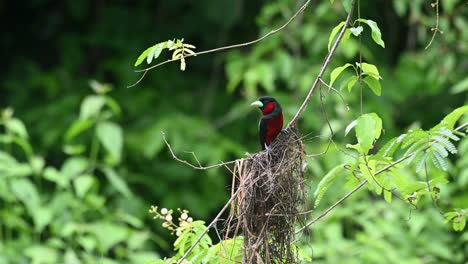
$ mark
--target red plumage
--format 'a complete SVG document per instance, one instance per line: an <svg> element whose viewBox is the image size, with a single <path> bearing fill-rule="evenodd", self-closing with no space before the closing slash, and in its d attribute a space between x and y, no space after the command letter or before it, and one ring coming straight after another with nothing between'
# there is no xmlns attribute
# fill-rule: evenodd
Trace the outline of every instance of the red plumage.
<svg viewBox="0 0 468 264"><path fill-rule="evenodd" d="M261 98L257 101L252 104L259 107L263 115L260 121L259 126L259 137L261 146L263 150L271 145L272 142L282 130L283 124L283 119L282 110L280 105L275 99L271 97L266 96Z"/></svg>

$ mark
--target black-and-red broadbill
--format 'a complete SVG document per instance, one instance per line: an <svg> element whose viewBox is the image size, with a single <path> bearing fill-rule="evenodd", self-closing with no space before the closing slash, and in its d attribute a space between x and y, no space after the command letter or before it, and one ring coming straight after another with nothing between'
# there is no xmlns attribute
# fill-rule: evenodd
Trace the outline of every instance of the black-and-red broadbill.
<svg viewBox="0 0 468 264"><path fill-rule="evenodd" d="M272 142L282 130L283 124L283 119L282 110L280 104L272 97L268 96L264 96L255 101L251 105L256 107L261 110L263 115L259 123L259 137L261 146L263 150L267 149L268 151L272 150L269 147Z"/></svg>

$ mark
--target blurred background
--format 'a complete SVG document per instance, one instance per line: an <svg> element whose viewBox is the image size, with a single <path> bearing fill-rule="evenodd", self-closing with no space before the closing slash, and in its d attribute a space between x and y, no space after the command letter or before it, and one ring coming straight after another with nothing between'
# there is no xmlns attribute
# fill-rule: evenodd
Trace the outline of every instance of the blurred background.
<svg viewBox="0 0 468 264"><path fill-rule="evenodd" d="M132 1L59 1L34 0L30 1L1 1L0 6L1 27L0 44L4 67L0 74L0 108L3 112L0 127L0 263L139 263L170 255L174 238L147 214L150 205L187 209L194 218L209 222L229 197L230 173L224 169L198 171L173 160L161 137L161 131L165 132L173 149L180 157L196 163L190 151L205 165L231 160L259 150L257 135L258 112L249 104L262 95L272 95L280 101L287 121L291 119L317 75L326 54L330 31L347 16L341 1L313 0L304 13L279 33L258 44L239 49L188 58L186 71L181 72L177 63L166 64L149 72L137 86L125 88L141 78L133 66L138 55L153 44L175 38L183 38L199 51L252 40L285 23L304 2L289 0L265 1L224 0ZM368 87L362 87L363 112L376 112L383 118L384 134L381 143L412 128L431 128L452 110L467 103L468 79L468 6L463 0L447 0L439 2L439 33L428 48L436 22L436 13L429 0L360 0L360 16L377 22L382 32L385 49L372 42L369 28L365 26L361 43L354 36L338 49L328 69L362 60L377 65L382 77L382 96L376 97ZM300 236L302 248L319 263L463 263L468 255L468 234L451 231L431 201L421 201L417 209L397 199L389 204L362 189L330 215L316 224L308 235ZM323 89L323 102L338 148L330 147L327 153L307 160L310 194L320 178L331 168L347 160L345 144L354 143L351 136L344 137L344 128L360 114L360 88L358 84L350 93L345 87L341 93L352 110L348 110L338 94ZM468 203L468 141L464 139L447 172L433 172L445 175L452 183L441 191L441 208L466 208ZM299 128L306 137L308 154L321 153L326 149L330 132L316 93L299 123ZM336 183L324 198L318 211L330 205L347 191L343 180ZM335 82L336 89L352 73L351 69ZM421 178L409 167L407 177ZM162 53L159 60L166 60L170 55ZM324 79L329 80L330 69Z"/></svg>

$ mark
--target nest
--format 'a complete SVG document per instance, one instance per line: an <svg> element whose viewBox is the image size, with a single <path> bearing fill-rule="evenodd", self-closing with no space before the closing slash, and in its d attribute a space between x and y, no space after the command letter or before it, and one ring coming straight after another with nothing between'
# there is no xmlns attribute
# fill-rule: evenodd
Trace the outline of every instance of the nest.
<svg viewBox="0 0 468 264"><path fill-rule="evenodd" d="M235 173L238 181L239 194L236 204L238 224L236 231L241 227L244 237L244 263L297 263L297 255L291 246L294 236L294 228L298 218L298 207L304 204L305 193L304 188L304 146L298 134L296 129L289 129L289 133L280 133L271 145L272 151L269 153L265 151L253 154L236 164Z"/></svg>

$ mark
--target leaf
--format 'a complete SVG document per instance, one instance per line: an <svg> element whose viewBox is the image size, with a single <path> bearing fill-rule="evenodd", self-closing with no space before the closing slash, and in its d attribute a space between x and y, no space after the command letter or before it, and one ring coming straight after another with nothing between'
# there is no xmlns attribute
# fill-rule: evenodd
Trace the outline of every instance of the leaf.
<svg viewBox="0 0 468 264"><path fill-rule="evenodd" d="M330 75L330 86L332 86L335 81L342 72L347 68L354 65L347 63L345 65L338 67L334 69L333 70Z"/></svg>
<svg viewBox="0 0 468 264"><path fill-rule="evenodd" d="M31 263L58 263L59 259L59 254L58 250L53 248L49 246L41 245L33 245L24 249L24 255L30 258L31 260L30 264Z"/></svg>
<svg viewBox="0 0 468 264"><path fill-rule="evenodd" d="M87 169L89 164L88 160L83 157L73 157L68 159L67 159L62 166L60 172L62 177L66 177L64 178L70 180L80 175Z"/></svg>
<svg viewBox="0 0 468 264"><path fill-rule="evenodd" d="M345 136L347 136L347 135L350 131L352 129L357 125L357 120L354 120L346 127L345 132Z"/></svg>
<svg viewBox="0 0 468 264"><path fill-rule="evenodd" d="M335 180L341 171L345 170L344 169L345 164L342 164L335 167L328 172L320 181L314 194L315 199L314 208L316 208L319 204L324 195L331 185Z"/></svg>
<svg viewBox="0 0 468 264"><path fill-rule="evenodd" d="M449 114L435 127L433 128L437 128L437 129L442 126L444 126L448 128L449 129L454 129L454 127L457 121L464 115L468 113L468 105L465 105L454 110Z"/></svg>
<svg viewBox="0 0 468 264"><path fill-rule="evenodd" d="M47 207L43 206L42 206L35 208L32 212L32 214L34 223L34 227L35 231L39 233L43 231L46 226L50 224L53 218L53 214L51 209Z"/></svg>
<svg viewBox="0 0 468 264"><path fill-rule="evenodd" d="M382 79L376 66L372 64L366 63L356 63L356 65L362 69L363 73L364 73L370 76L375 78L377 80Z"/></svg>
<svg viewBox="0 0 468 264"><path fill-rule="evenodd" d="M92 234L94 234L97 239L98 245L100 252L104 253L108 252L110 248L119 243L124 241L130 236L129 229L122 225L119 225L112 222L98 222L90 225L90 230Z"/></svg>
<svg viewBox="0 0 468 264"><path fill-rule="evenodd" d="M68 141L72 140L74 138L83 132L89 129L94 123L94 121L89 119L77 119L77 121L76 119L67 131L66 130L65 136L65 140Z"/></svg>
<svg viewBox="0 0 468 264"><path fill-rule="evenodd" d="M80 119L89 119L89 118L97 116L101 110L105 103L105 100L103 96L99 95L88 95L83 101L81 105L80 112Z"/></svg>
<svg viewBox="0 0 468 264"><path fill-rule="evenodd" d="M10 187L12 192L17 198L19 200L24 203L30 212L32 212L38 207L40 200L39 194L35 186L36 185L33 185L29 179L21 178L17 179L15 179L10 182Z"/></svg>
<svg viewBox="0 0 468 264"><path fill-rule="evenodd" d="M137 59L134 65L135 67L141 64L145 59L146 58L147 58L149 53L153 50L156 45L155 45L153 46L152 46L148 48L140 54L140 55Z"/></svg>
<svg viewBox="0 0 468 264"><path fill-rule="evenodd" d="M16 118L10 118L5 121L5 127L10 131L15 134L24 139L26 139L28 138L28 134L25 126L22 121Z"/></svg>
<svg viewBox="0 0 468 264"><path fill-rule="evenodd" d="M363 27L361 26L357 26L359 27L354 27L350 28L351 33L355 36L357 37L358 36L362 33L363 29Z"/></svg>
<svg viewBox="0 0 468 264"><path fill-rule="evenodd" d="M381 94L381 86L379 81L373 77L371 76L366 76L363 80L369 87L374 93L375 95L380 96Z"/></svg>
<svg viewBox="0 0 468 264"><path fill-rule="evenodd" d="M468 77L465 77L464 79L457 83L452 87L451 87L450 91L452 94L456 94L468 91Z"/></svg>
<svg viewBox="0 0 468 264"><path fill-rule="evenodd" d="M373 142L380 137L381 132L382 128L382 120L378 115L374 113L369 113L371 114L366 114L362 115L357 119L357 123L355 131L356 131L356 136L358 141L361 148L362 153L367 153L373 146Z"/></svg>
<svg viewBox="0 0 468 264"><path fill-rule="evenodd" d="M83 198L88 191L92 186L94 182L94 179L92 175L82 175L74 179L73 183L75 190L76 194L79 198Z"/></svg>
<svg viewBox="0 0 468 264"><path fill-rule="evenodd" d="M371 36L375 43L379 45L383 48L385 48L385 44L382 38L381 32L376 22L372 20L362 19L358 19L356 20L367 24L371 29Z"/></svg>
<svg viewBox="0 0 468 264"><path fill-rule="evenodd" d="M336 35L345 24L347 22L343 21L338 24L338 25L334 27L329 37L328 46L328 51L330 51L332 44L333 41Z"/></svg>
<svg viewBox="0 0 468 264"><path fill-rule="evenodd" d="M112 122L104 121L106 122L101 122L97 124L96 131L97 136L100 141L112 158L112 163L116 163L120 162L121 158L122 149L123 143L123 135L122 128L118 125Z"/></svg>
<svg viewBox="0 0 468 264"><path fill-rule="evenodd" d="M120 178L120 177L115 171L115 170L109 167L105 167L102 169L106 177L112 186L119 192L126 197L130 197L132 193L131 192L126 182Z"/></svg>

